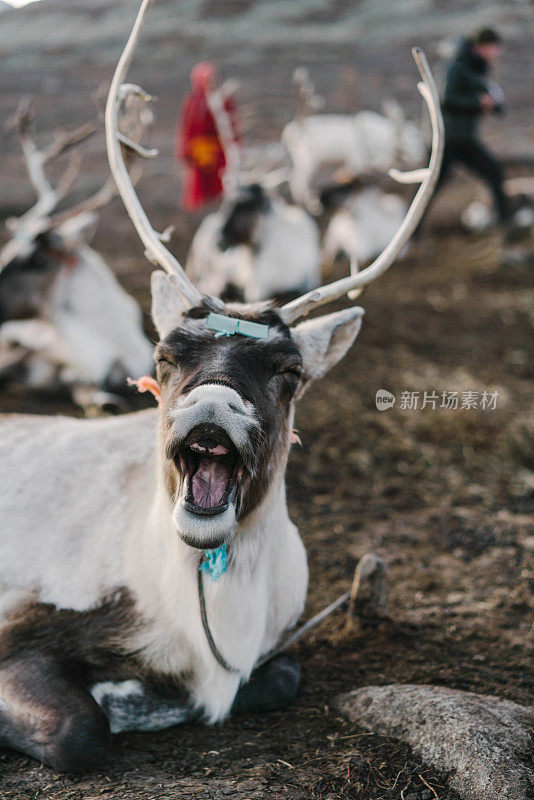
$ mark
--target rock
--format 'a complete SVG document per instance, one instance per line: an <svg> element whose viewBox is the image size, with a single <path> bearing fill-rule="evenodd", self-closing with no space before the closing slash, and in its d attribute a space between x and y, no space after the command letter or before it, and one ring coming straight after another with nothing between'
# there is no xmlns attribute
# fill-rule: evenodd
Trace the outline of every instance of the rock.
<svg viewBox="0 0 534 800"><path fill-rule="evenodd" d="M365 621L380 619L386 617L389 598L389 589L390 585L389 572L384 560L372 553L368 553L361 558L356 568L351 591L349 608L351 615Z"/></svg>
<svg viewBox="0 0 534 800"><path fill-rule="evenodd" d="M531 767L534 748L532 729L534 722L534 707L527 707L489 695L482 695L434 686L394 685L365 687L339 696L335 702L336 708L353 722L373 732L394 737L408 744L423 761L435 768L450 773L449 784L466 800L527 800L533 796L534 784L534 772Z"/></svg>

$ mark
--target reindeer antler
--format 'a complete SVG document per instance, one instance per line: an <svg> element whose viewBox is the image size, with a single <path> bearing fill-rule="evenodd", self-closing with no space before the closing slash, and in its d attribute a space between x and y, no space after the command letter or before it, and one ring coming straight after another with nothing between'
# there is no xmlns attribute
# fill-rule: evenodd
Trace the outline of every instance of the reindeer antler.
<svg viewBox="0 0 534 800"><path fill-rule="evenodd" d="M151 98L140 87L129 84L123 85L138 42L140 31L147 12L154 0L143 0L130 35L118 63L110 86L105 115L106 140L109 164L117 187L129 215L145 248L145 254L150 261L161 266L174 280L176 287L191 306L198 305L203 297L188 278L178 261L163 244L161 235L153 229L135 191L125 163L121 144L142 157L154 157L158 151L153 149L149 150L126 138L119 130L119 116L122 103L132 93L147 103Z"/></svg>
<svg viewBox="0 0 534 800"><path fill-rule="evenodd" d="M425 55L420 48L412 48L412 54L422 78L422 82L418 83L418 88L427 105L432 125L432 148L429 166L425 169L404 173L392 169L389 173L393 179L401 183L421 183L403 222L387 246L377 259L365 269L356 274L311 291L282 307L280 313L285 322L289 324L298 318L307 314L314 308L353 292L373 281L392 265L405 246L421 220L431 197L440 173L444 144L444 129L437 90Z"/></svg>
<svg viewBox="0 0 534 800"><path fill-rule="evenodd" d="M240 161L239 149L234 138L234 133L230 116L227 111L225 105L225 96L222 88L209 92L206 97L209 108L213 116L219 137L225 156L226 164L223 181L223 188L225 196L230 197L236 190L239 181Z"/></svg>
<svg viewBox="0 0 534 800"><path fill-rule="evenodd" d="M6 124L7 129L16 128L20 143L28 176L37 196L37 203L18 218L9 220L8 227L13 230L20 230L27 226L31 226L49 215L68 191L79 171L81 161L77 153L73 153L63 175L55 188L51 184L45 173L45 166L51 161L67 150L83 142L97 131L98 123L89 122L70 132L60 131L56 132L53 143L43 150L38 148L32 134L32 126L34 118L33 99L24 96L19 103L17 110L13 116Z"/></svg>
<svg viewBox="0 0 534 800"><path fill-rule="evenodd" d="M321 96L317 94L315 84L310 78L308 69L304 67L299 67L295 69L292 77L292 81L295 93L296 101L296 120L302 120L314 111L316 111L323 107L325 101Z"/></svg>
<svg viewBox="0 0 534 800"><path fill-rule="evenodd" d="M117 191L114 180L109 176L104 184L92 195L74 206L63 211L53 217L50 222L50 227L55 227L77 216L88 214L98 211L109 203L117 193Z"/></svg>
<svg viewBox="0 0 534 800"><path fill-rule="evenodd" d="M56 132L54 141L43 153L43 164L47 164L52 160L58 157L59 155L72 147L82 143L96 132L99 126L97 122L90 121L71 131L60 131Z"/></svg>
<svg viewBox="0 0 534 800"><path fill-rule="evenodd" d="M154 119L153 113L149 105L134 94L129 94L124 104L124 112L120 119L120 125L126 127L129 136L121 135L121 140L127 153L138 153L141 148L150 158L153 151L148 151L139 145L148 131ZM105 207L117 194L117 188L113 177L109 176L104 183L95 193L76 205L54 216L51 222L51 227L60 225L65 221L91 214ZM135 165L131 172L131 182L135 186L142 172L140 168L136 169ZM96 102L97 97L103 90L103 83L93 95L92 100ZM107 96L108 87L106 82L105 92ZM130 159L126 158L127 165Z"/></svg>

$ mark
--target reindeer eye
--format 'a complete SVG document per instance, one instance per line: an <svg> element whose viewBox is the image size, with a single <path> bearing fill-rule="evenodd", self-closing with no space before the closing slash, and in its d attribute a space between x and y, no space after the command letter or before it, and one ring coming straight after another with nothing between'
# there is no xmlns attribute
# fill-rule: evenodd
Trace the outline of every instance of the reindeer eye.
<svg viewBox="0 0 534 800"><path fill-rule="evenodd" d="M302 367L299 365L290 365L292 366L285 367L279 370L277 374L281 375L285 375L295 377L299 380L302 375Z"/></svg>
<svg viewBox="0 0 534 800"><path fill-rule="evenodd" d="M156 371L159 381L163 382L170 377L172 371L178 369L177 365L170 360L164 357L159 356L156 360Z"/></svg>

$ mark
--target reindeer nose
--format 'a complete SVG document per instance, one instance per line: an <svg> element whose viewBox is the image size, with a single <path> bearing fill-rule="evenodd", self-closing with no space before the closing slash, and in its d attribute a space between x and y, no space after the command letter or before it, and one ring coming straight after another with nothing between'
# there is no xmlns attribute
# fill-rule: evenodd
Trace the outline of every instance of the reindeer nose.
<svg viewBox="0 0 534 800"><path fill-rule="evenodd" d="M201 408L207 419L214 417L222 409L226 409L237 414L250 414L250 404L243 400L237 391L225 385L213 383L204 383L194 388L183 400L183 403L179 401L178 406L182 408L190 408L192 407Z"/></svg>
<svg viewBox="0 0 534 800"><path fill-rule="evenodd" d="M181 445L185 442L188 447L195 446L215 457L225 458L225 454L213 449L220 445L229 450L235 445L243 458L247 458L251 464L254 457L253 441L251 437L260 427L253 405L241 397L237 391L226 385L213 383L204 383L196 387L183 397L178 397L171 411L172 427L172 435L175 442ZM217 429L216 436L209 435L212 429Z"/></svg>

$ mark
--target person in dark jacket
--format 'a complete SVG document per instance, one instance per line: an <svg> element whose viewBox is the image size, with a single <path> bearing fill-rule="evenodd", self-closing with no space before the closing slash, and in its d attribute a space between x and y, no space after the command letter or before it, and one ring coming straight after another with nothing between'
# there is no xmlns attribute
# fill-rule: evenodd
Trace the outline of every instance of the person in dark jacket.
<svg viewBox="0 0 534 800"><path fill-rule="evenodd" d="M503 188L503 172L498 160L483 146L478 137L479 120L486 115L504 112L504 99L501 88L489 79L489 72L498 60L502 52L502 39L493 29L483 28L462 43L455 58L448 68L442 106L445 129L445 147L442 167L437 189L449 178L453 164L461 163L485 182L491 191L499 221L506 224L509 217L509 202Z"/></svg>

